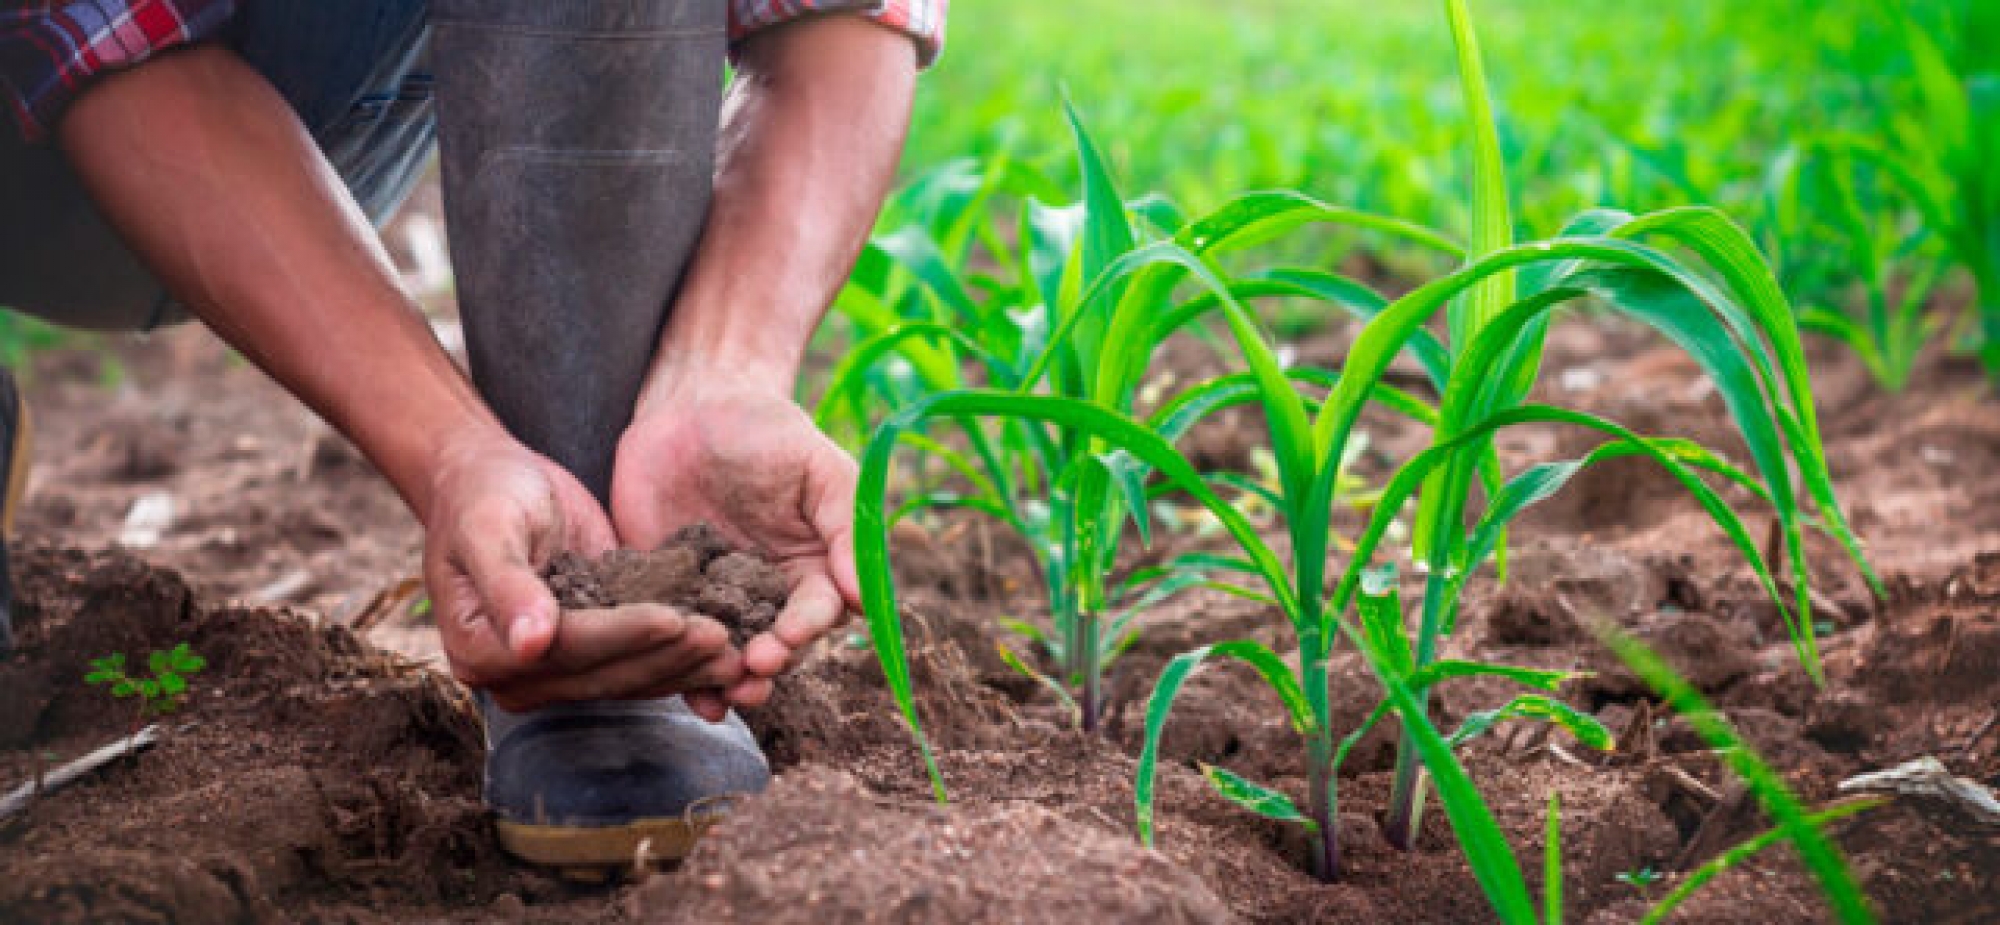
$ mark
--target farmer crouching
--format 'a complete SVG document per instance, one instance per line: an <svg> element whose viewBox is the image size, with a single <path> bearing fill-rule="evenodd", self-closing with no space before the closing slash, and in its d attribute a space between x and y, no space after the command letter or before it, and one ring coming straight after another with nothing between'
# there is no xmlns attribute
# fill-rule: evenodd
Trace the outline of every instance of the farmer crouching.
<svg viewBox="0 0 2000 925"><path fill-rule="evenodd" d="M156 0L78 4L0 0L0 98L11 104L21 132L0 129L0 304L80 328L147 328L195 315L349 437L390 481L426 529L425 575L451 671L479 692L488 730L486 791L509 849L528 860L565 865L626 864L644 839L655 857L679 854L730 794L761 789L769 770L732 707L761 704L796 653L839 621L858 596L849 535L854 466L790 398L802 352L867 235L900 155L916 71L939 51L946 0L539 2L532 0ZM537 569L554 552L655 546L678 527L703 520L779 559L793 583L791 601L771 630L736 648L712 621L659 607L617 609L594 620L563 620ZM441 150L445 209L471 371L469 382L432 337L373 232L417 181L435 140ZM0 369L0 480L9 513L25 471L25 414L11 377ZM725 55L738 67L725 92Z"/></svg>

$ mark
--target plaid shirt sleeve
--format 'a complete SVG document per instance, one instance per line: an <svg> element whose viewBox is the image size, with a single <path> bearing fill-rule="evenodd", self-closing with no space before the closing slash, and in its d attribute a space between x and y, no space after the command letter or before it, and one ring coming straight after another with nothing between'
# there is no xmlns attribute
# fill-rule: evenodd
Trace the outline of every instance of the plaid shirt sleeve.
<svg viewBox="0 0 2000 925"><path fill-rule="evenodd" d="M910 36L917 46L920 64L927 66L935 60L943 48L948 0L730 0L730 36L732 45L756 30L775 25L807 14L827 12L857 12Z"/></svg>
<svg viewBox="0 0 2000 925"><path fill-rule="evenodd" d="M222 28L237 9L238 0L0 0L0 96L30 140L40 139L82 88L98 74L135 65L163 50L207 38Z"/></svg>
<svg viewBox="0 0 2000 925"><path fill-rule="evenodd" d="M81 89L99 74L139 64L163 50L212 37L225 27L242 0L0 0L0 97L30 141L42 138ZM856 11L909 35L916 44L922 64L929 65L942 49L947 0L728 0L732 42L753 32L813 12Z"/></svg>

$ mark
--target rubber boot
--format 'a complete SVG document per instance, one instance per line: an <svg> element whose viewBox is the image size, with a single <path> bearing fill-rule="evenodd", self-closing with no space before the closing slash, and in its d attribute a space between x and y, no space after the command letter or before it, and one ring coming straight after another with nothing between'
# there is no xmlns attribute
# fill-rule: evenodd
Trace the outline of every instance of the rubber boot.
<svg viewBox="0 0 2000 925"><path fill-rule="evenodd" d="M507 0L436 0L432 10L432 46L447 222L472 375L482 394L518 439L570 469L599 499L608 502L612 465L682 273L697 244L709 202L724 59L724 4L710 0L566 0L560 4ZM570 704L517 716L482 700L488 728L487 801L497 811L502 844L523 859L575 870L632 863L641 848L654 859L677 859L726 807L729 796L762 789L770 774L761 753L739 718L709 725L678 700Z"/></svg>
<svg viewBox="0 0 2000 925"><path fill-rule="evenodd" d="M10 370L0 366L0 656L10 651L13 644L11 615L12 595L6 540L13 530L13 519L24 491L29 465L29 421L26 406Z"/></svg>

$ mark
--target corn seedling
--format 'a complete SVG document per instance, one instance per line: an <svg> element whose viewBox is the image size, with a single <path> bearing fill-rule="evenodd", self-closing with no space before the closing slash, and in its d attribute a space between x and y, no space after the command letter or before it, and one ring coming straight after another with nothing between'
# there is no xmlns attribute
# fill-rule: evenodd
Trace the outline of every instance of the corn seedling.
<svg viewBox="0 0 2000 925"><path fill-rule="evenodd" d="M1794 467L1823 524L1874 582L1837 504L1826 467L1796 322L1784 294L1747 235L1725 216L1707 207L1680 207L1638 217L1608 210L1587 211L1551 240L1516 245L1500 147L1476 41L1463 0L1447 2L1473 137L1474 235L1466 266L1397 300L1362 330L1340 382L1328 399L1318 428L1337 445L1345 439L1371 386L1391 354L1439 310L1445 310L1451 360L1430 447L1393 474L1334 594L1333 615L1361 599L1363 620L1369 622L1365 575L1395 512L1412 496L1418 501L1412 553L1425 582L1409 659L1397 648L1371 653L1377 665L1404 666L1416 696L1427 703L1428 678L1417 675L1435 662L1441 638L1456 628L1460 595L1469 576L1491 558L1504 570L1505 527L1527 507L1554 494L1580 470L1609 458L1639 456L1655 461L1687 489L1731 538L1783 613L1801 661L1815 679L1820 675L1803 559L1804 499L1793 482ZM1524 402L1539 372L1541 352L1554 309L1589 295L1653 327L1696 360L1714 383L1749 450L1755 477L1703 447L1680 439L1643 437L1611 421L1572 410ZM1584 458L1534 466L1500 484L1491 452L1493 434L1505 428L1532 424L1576 426L1610 438ZM1705 472L1741 486L1770 505L1780 524L1797 604L1787 604L1776 577L1739 516L1698 473ZM1415 835L1423 801L1423 756L1411 735L1401 750L1385 835L1406 848ZM1485 511L1468 527L1475 487L1485 490ZM1384 614L1378 621L1399 629L1409 622ZM1419 724L1405 713L1406 730Z"/></svg>
<svg viewBox="0 0 2000 925"><path fill-rule="evenodd" d="M942 464L951 488L921 487L896 508L878 510L883 527L924 508L965 507L996 517L1026 540L1046 581L1052 629L1013 619L1004 624L1043 652L1055 667L1052 679L1009 648L1000 653L1007 664L1049 686L1089 730L1103 717L1107 668L1134 638L1136 615L1171 594L1199 585L1260 597L1212 575L1241 567L1240 561L1191 556L1111 580L1127 525L1147 544L1153 531L1147 462L1090 428L1065 419L994 410L970 413L933 399L984 388L988 394L1042 395L1090 404L1134 421L1146 398L1142 379L1159 342L1219 309L1218 292L1240 313L1239 296L1332 299L1365 318L1386 300L1352 280L1317 272L1277 271L1243 285L1177 303L1175 290L1192 268L1220 287L1203 255L1312 215L1376 225L1425 245L1457 252L1443 237L1410 226L1334 209L1288 193L1248 199L1202 223L1190 223L1159 197L1123 200L1083 124L1072 110L1070 120L1084 190L1081 202L1052 208L1031 195L1023 204L1017 255L991 234L982 207L1001 192L1046 193L1044 185L1004 162L983 176L960 164L928 176L899 199L916 220L872 242L859 281L843 294L843 310L866 335L839 365L819 406L819 419L830 424L858 415L870 394L904 408L871 442L870 458L886 468L888 452L900 446ZM1170 443L1212 412L1254 399L1254 382L1247 374L1157 403L1145 426ZM1015 282L981 276L987 299L975 299L963 273L975 241L993 263L1014 273ZM1241 473L1217 481L1256 503L1276 497L1269 486ZM880 483L864 483L863 505L887 505L886 469ZM938 420L956 423L956 443L929 431ZM1332 376L1301 369L1293 376L1330 382Z"/></svg>
<svg viewBox="0 0 2000 925"><path fill-rule="evenodd" d="M1920 353L1938 327L1940 319L1929 312L1927 304L1945 264L1935 252L1928 227L1906 228L1905 217L1883 190L1864 185L1863 165L1834 142L1804 170L1803 184L1811 188L1812 213L1830 227L1814 235L1809 228L1789 228L1795 251L1826 241L1828 251L1845 255L1843 269L1860 276L1864 305L1858 317L1825 304L1802 306L1799 318L1802 328L1839 340L1855 352L1877 382L1890 391L1900 391L1908 381ZM1842 298L1837 288L1806 286L1806 292L1821 291L1823 300Z"/></svg>
<svg viewBox="0 0 2000 925"><path fill-rule="evenodd" d="M1123 291L1086 303L1080 286L1138 247L1142 228L1134 228L1075 113L1070 116L1085 180L1083 201L1060 208L1043 204L1048 184L1001 158L982 173L964 161L931 172L897 197L909 223L872 241L839 306L863 336L837 369L818 407L817 417L829 427L860 417L870 395L906 407L982 380L989 387L1014 390L1030 377L1043 377L1054 394L1079 398L1102 394L1107 405L1130 409L1137 389L1107 384L1124 353L1102 349L1105 308ZM884 520L889 523L926 509L956 507L977 510L1002 522L1026 541L1045 580L1052 629L1015 619L1004 624L1040 649L1054 666L1052 678L1003 646L1002 661L1053 690L1086 729L1095 729L1105 709L1104 682L1109 665L1130 641L1129 614L1195 582L1191 573L1151 570L1113 586L1107 583L1127 515L1137 516L1143 539L1149 531L1144 498L1105 490L1118 462L1080 433L1020 419L987 420L961 415L951 435L911 426L898 432L898 442L941 466L946 480L924 485ZM1023 197L1018 251L998 238L986 206L1006 193ZM1047 332L1069 315L1097 316L1082 340L1051 344ZM976 262L976 251L1011 274L1011 281L960 271ZM1129 293L1159 308L1163 290ZM1150 355L1152 344L1120 344L1133 355ZM974 379L962 367L974 363Z"/></svg>
<svg viewBox="0 0 2000 925"><path fill-rule="evenodd" d="M1953 261L1970 273L1976 292L1976 349L1989 374L2000 379L2000 53L2000 9L1989 3L1968 3L1946 27L1928 28L1903 4L1881 3L1907 55L1916 95L1911 105L1895 105L1880 132L1840 140L1840 147L1854 158L1874 165L1915 204L1927 228L1942 240ZM1958 48L1948 52L1944 38L1955 30Z"/></svg>
<svg viewBox="0 0 2000 925"><path fill-rule="evenodd" d="M857 508L857 547L872 638L899 707L916 732L940 799L944 783L918 725L888 572L885 499L891 454L906 433L926 419L992 416L1053 424L1132 461L1083 472L1107 496L1121 491L1118 468L1157 476L1210 511L1241 549L1229 566L1262 580L1264 593L1292 625L1299 650L1298 668L1254 640L1225 641L1176 657L1163 672L1148 705L1136 791L1140 837L1151 840L1153 778L1164 721L1185 678L1209 657L1234 658L1249 665L1276 691L1307 753L1308 805L1218 768L1206 774L1219 793L1256 812L1302 824L1315 834L1315 872L1330 879L1340 867L1333 825L1337 763L1362 728L1341 739L1332 727L1327 663L1337 640L1347 639L1364 655L1386 695L1372 717L1398 716L1405 734L1388 830L1404 844L1415 829L1427 770L1475 876L1503 921L1537 919L1517 861L1455 754L1455 747L1507 718L1556 722L1591 744L1609 744L1596 723L1543 693L1526 694L1446 735L1428 721L1429 688L1467 674L1499 676L1548 692L1565 674L1438 659L1439 639L1456 624L1458 593L1477 566L1503 554L1506 523L1591 463L1624 455L1650 458L1684 484L1740 549L1788 620L1801 661L1818 676L1812 631L1800 623L1808 592L1803 561L1804 502L1791 480L1793 466L1822 523L1859 562L1858 544L1839 513L1826 471L1795 319L1773 276L1743 232L1712 208L1680 208L1638 217L1604 210L1588 212L1551 240L1515 245L1496 132L1468 12L1462 0L1446 0L1474 135L1473 246L1462 250L1434 231L1284 193L1252 193L1182 227L1172 238L1131 249L1090 276L1080 306L1108 305L1108 314L1082 309L1062 316L1046 347L1122 351L1099 365L1101 387L1084 396L1031 393L1052 361L1038 361L1015 389L963 389L929 396L891 416L867 445ZM1535 380L1551 310L1591 294L1653 326L1701 362L1743 433L1760 479L1688 441L1645 437L1589 414L1523 402ZM1225 322L1248 371L1194 386L1172 403L1190 413L1254 401L1264 413L1280 483L1272 498L1291 546L1287 563L1174 447L1159 417L1137 418L1123 404L1145 355L1124 345L1158 342L1143 333L1213 312ZM1461 254L1464 266L1399 298L1371 301L1353 280L1274 273L1229 280L1215 258L1223 251L1269 240L1307 222L1340 223ZM1333 594L1326 594L1334 492L1361 407L1372 400L1435 427L1434 444L1394 473ZM1267 286L1308 278L1310 293L1367 318L1342 370L1314 374L1282 367L1244 302ZM1610 440L1583 459L1541 465L1503 481L1491 437L1503 427L1558 423L1603 432ZM1743 521L1696 472L1722 477L1770 503L1779 520L1799 606L1791 606ZM1418 500L1415 556L1425 589L1414 631L1403 614L1395 572L1371 562L1397 512L1411 497ZM1418 357L1443 399L1434 407L1383 382L1391 358L1406 350ZM1161 317L1130 292L1195 284L1201 294ZM1475 484L1488 498L1481 518L1466 526ZM1441 342L1423 325L1444 310L1447 338ZM1090 212L1089 225L1122 212Z"/></svg>

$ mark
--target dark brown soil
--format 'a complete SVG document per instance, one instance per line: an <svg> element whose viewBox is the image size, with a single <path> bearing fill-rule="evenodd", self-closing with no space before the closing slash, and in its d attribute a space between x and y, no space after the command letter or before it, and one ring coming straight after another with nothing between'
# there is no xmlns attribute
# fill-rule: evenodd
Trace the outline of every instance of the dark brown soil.
<svg viewBox="0 0 2000 925"><path fill-rule="evenodd" d="M1077 735L1048 695L999 664L997 618L1040 615L1035 573L1005 531L958 513L898 529L896 551L918 701L954 802L940 810L870 652L853 636L822 643L751 720L780 774L772 790L716 829L682 870L639 884L587 891L505 863L478 803L478 732L457 687L417 662L435 653L434 633L399 584L414 568L415 530L365 464L319 434L281 396L184 333L121 355L145 402L107 391L84 356L48 356L28 389L45 431L15 567L23 598L22 651L0 662L0 789L125 733L131 708L80 682L89 657L190 643L212 662L162 745L44 799L0 828L0 921L1023 921L1480 922L1491 916L1435 806L1409 855L1379 838L1395 733L1378 731L1349 760L1340 790L1345 879L1323 886L1301 872L1305 847L1288 827L1248 815L1212 794L1196 769L1211 762L1302 797L1302 754L1273 697L1247 672L1219 665L1193 678L1165 732L1156 851L1134 844L1131 780L1139 736L1133 707L1167 657L1196 644L1246 636L1288 652L1293 640L1269 611L1233 598L1193 592L1153 608L1113 687L1128 701L1107 738ZM1596 672L1565 694L1621 735L1619 750L1603 756L1521 723L1468 745L1463 759L1536 883L1548 794L1560 792L1570 920L1627 923L1691 867L1768 825L1706 748L1581 628L1608 616L1659 649L1710 697L1809 803L1828 802L1842 778L1931 754L1965 777L2000 785L2000 406L1969 362L1937 357L1902 396L1877 393L1851 357L1817 348L1811 357L1834 476L1891 594L1876 602L1823 536L1809 541L1828 684L1804 679L1773 609L1728 542L1669 481L1635 461L1607 464L1529 513L1515 534L1510 584L1477 578L1447 655ZM1832 830L1889 922L1992 922L2000 883L2000 837L1937 805L1901 799ZM1553 382L1569 369L1595 372L1545 396L1656 432L1691 434L1735 453L1721 404L1672 350L1622 325L1559 326L1547 356ZM1816 888L1785 849L1775 849L1712 882L1676 920L1722 923L1824 920ZM131 502L151 490L172 493L180 513L146 558L189 577L120 555L57 550L110 545ZM1519 431L1499 443L1510 466L1582 454L1590 441L1562 431ZM1362 664L1348 652L1335 661L1333 697L1342 723L1358 721L1380 695ZM1424 436L1385 417L1363 420L1375 447L1358 474L1375 481ZM1442 722L1500 703L1505 685L1467 679L1439 688ZM1238 418L1194 436L1212 461L1243 465L1255 427ZM1335 334L1298 345L1305 362L1337 361L1345 341ZM1216 542L1189 531L1167 535L1154 557ZM1650 867L1666 877L1644 897L1617 875ZM1172 362L1186 379L1209 360L1177 347ZM622 573L693 580L687 565ZM292 601L299 610L227 603L232 599ZM144 426L105 425L108 411Z"/></svg>
<svg viewBox="0 0 2000 925"><path fill-rule="evenodd" d="M699 524L681 528L655 551L615 550L593 560L566 552L555 555L544 570L544 578L564 610L587 610L637 604L666 604L713 618L729 631L732 643L738 646L770 628L790 595L789 581L778 567L751 553L736 551L711 526Z"/></svg>

